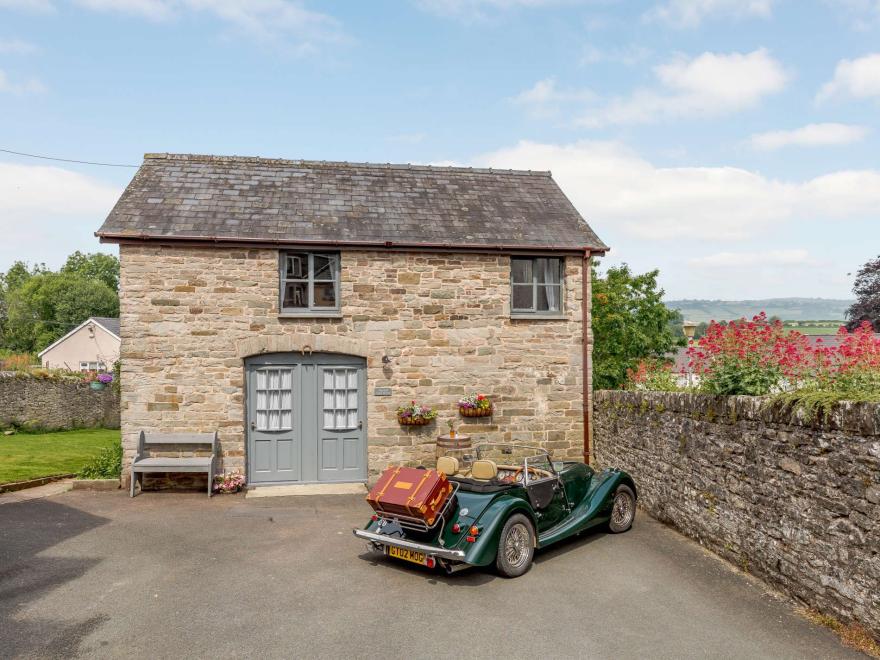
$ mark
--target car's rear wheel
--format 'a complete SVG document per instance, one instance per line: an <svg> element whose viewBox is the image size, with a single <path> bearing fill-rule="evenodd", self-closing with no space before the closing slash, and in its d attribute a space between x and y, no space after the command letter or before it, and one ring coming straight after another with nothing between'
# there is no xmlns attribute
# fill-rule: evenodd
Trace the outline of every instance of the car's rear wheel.
<svg viewBox="0 0 880 660"><path fill-rule="evenodd" d="M615 492L612 506L612 510L608 525L610 531L614 533L621 533L630 529L633 523L635 515L635 495L631 488L624 484L620 484Z"/></svg>
<svg viewBox="0 0 880 660"><path fill-rule="evenodd" d="M535 544L534 531L530 520L524 514L513 514L505 523L500 535L496 566L500 574L510 578L517 577L527 572L532 563Z"/></svg>

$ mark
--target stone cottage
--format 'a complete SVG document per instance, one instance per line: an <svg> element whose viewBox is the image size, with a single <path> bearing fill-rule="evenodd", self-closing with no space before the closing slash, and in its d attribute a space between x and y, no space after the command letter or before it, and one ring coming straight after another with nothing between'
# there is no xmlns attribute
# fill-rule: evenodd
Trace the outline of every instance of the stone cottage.
<svg viewBox="0 0 880 660"><path fill-rule="evenodd" d="M434 443L449 419L476 439L514 441L542 445L560 456L583 457L589 437L590 348L589 259L607 250L547 172L161 154L150 153L96 235L120 248L122 428L127 469L140 431L219 431L223 472L244 471L251 484L364 480L390 463L433 461ZM439 410L437 421L425 427L400 426L395 410L413 400ZM491 418L459 418L457 400L475 391L489 395L495 404Z"/></svg>

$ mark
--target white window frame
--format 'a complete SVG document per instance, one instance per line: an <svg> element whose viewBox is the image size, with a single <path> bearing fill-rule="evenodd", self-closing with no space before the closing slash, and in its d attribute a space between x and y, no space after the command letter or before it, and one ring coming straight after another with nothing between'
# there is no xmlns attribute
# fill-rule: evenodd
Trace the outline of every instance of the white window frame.
<svg viewBox="0 0 880 660"><path fill-rule="evenodd" d="M100 371L106 371L106 367L105 363L98 361L80 361L79 365L81 372Z"/></svg>

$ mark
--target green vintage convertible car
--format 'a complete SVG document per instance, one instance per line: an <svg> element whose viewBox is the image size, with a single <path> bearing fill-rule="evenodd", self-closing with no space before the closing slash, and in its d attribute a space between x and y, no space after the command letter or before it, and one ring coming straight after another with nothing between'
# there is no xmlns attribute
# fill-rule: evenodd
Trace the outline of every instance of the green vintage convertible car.
<svg viewBox="0 0 880 660"><path fill-rule="evenodd" d="M632 477L620 470L609 469L599 472L579 461L554 461L544 449L513 444L489 443L477 446L472 454L458 458L447 455L438 459L437 469L446 474L453 485L453 493L432 526L414 518L376 513L364 528L352 530L357 537L366 540L372 550L432 568L438 565L448 573L472 566L495 565L500 574L507 577L519 577L530 568L535 551L589 529L604 525L613 533L626 532L633 524L637 493Z"/></svg>

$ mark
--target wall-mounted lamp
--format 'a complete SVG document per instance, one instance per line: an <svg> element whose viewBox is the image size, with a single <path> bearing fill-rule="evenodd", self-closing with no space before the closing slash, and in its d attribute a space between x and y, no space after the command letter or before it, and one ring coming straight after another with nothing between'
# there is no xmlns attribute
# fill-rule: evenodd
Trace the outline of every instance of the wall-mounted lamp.
<svg viewBox="0 0 880 660"><path fill-rule="evenodd" d="M382 359L382 363L387 365L391 363L391 358L387 355L383 355Z"/></svg>

